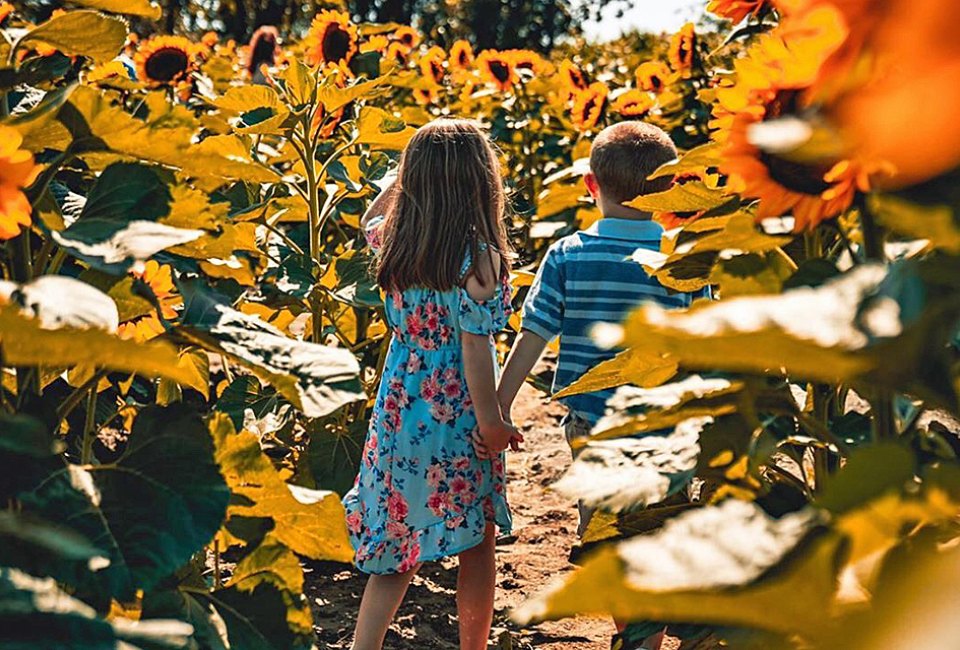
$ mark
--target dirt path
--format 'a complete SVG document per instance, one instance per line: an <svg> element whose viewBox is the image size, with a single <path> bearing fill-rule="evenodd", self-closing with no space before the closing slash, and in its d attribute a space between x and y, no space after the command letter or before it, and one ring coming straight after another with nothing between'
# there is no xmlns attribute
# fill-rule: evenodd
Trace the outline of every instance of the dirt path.
<svg viewBox="0 0 960 650"><path fill-rule="evenodd" d="M547 404L533 388L524 386L514 409L514 417L526 437L525 450L508 458L508 493L514 515L515 539L498 547L498 578L494 637L508 633L516 650L600 650L608 648L613 625L608 621L594 618L581 618L543 624L521 631L507 619L509 609L537 592L558 576L572 569L567 557L576 536L576 506L545 488L560 476L569 463L569 451L559 424L564 409L556 404ZM400 612L387 637L385 650L442 650L458 648L455 605L456 561L451 559L426 565L415 579ZM353 625L366 577L353 570L343 570L342 565L307 564L306 594L313 606L314 620L321 649L348 649Z"/></svg>

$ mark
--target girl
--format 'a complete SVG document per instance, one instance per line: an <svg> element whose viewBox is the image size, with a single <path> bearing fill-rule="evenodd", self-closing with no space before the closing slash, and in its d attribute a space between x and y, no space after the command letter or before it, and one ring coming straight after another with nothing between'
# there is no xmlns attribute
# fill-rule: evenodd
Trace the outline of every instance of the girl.
<svg viewBox="0 0 960 650"><path fill-rule="evenodd" d="M505 326L510 310L504 193L497 158L490 143L476 125L466 120L437 120L419 129L402 154L397 182L382 192L363 218L368 240L378 257L375 274L386 298L386 316L393 333L356 483L343 499L358 568L371 575L362 598L353 650L378 650L410 582L422 562L458 554L457 602L461 650L485 650L492 620L495 582L494 527L509 531L512 521L505 496L503 452L508 445L516 449L523 438L502 416L496 396L496 357L491 336Z"/></svg>

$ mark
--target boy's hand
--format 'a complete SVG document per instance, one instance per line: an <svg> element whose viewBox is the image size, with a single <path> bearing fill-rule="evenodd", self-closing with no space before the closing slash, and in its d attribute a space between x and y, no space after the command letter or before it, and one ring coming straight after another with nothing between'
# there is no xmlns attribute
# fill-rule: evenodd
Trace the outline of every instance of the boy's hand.
<svg viewBox="0 0 960 650"><path fill-rule="evenodd" d="M476 453L480 459L491 459L501 452L505 450L508 446L515 451L520 451L519 443L523 441L523 437L516 427L501 419L497 421L479 425L472 435L472 440Z"/></svg>

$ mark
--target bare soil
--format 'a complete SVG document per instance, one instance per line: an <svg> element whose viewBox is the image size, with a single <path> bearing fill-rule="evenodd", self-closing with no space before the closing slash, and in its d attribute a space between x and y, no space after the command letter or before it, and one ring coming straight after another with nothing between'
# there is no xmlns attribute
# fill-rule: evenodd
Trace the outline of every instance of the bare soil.
<svg viewBox="0 0 960 650"><path fill-rule="evenodd" d="M575 504L547 489L569 465L570 454L560 423L564 407L547 401L534 388L524 385L514 409L514 419L525 435L525 450L508 457L508 494L514 517L514 535L498 544L498 574L495 621L490 648L561 650L607 650L614 628L610 619L584 617L542 624L521 630L509 620L509 610L574 568L568 561L569 550L576 540L577 514ZM458 648L455 597L456 559L426 564L414 581L386 640L385 650L445 650ZM349 649L353 627L366 577L341 565L308 563L305 592L312 605L319 646L323 649Z"/></svg>

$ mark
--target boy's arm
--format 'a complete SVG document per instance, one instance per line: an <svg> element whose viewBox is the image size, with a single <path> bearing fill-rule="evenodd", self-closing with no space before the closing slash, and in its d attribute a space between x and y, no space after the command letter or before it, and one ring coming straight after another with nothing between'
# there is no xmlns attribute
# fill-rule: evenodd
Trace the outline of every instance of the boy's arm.
<svg viewBox="0 0 960 650"><path fill-rule="evenodd" d="M518 336L510 353L502 374L497 392L500 409L503 417L509 421L512 404L520 388L540 358L548 342L542 337L529 330L524 329Z"/></svg>

